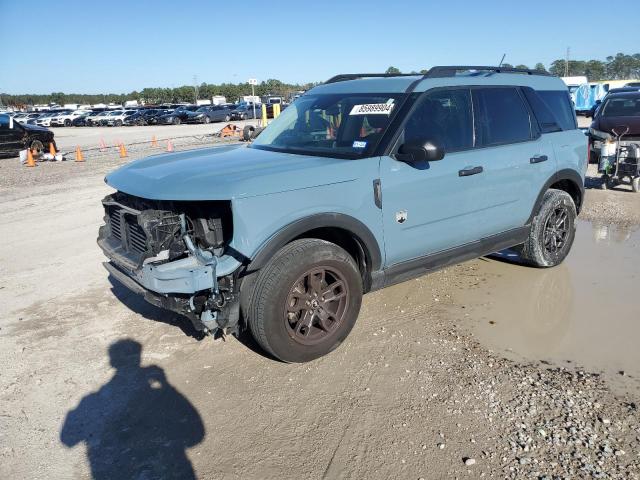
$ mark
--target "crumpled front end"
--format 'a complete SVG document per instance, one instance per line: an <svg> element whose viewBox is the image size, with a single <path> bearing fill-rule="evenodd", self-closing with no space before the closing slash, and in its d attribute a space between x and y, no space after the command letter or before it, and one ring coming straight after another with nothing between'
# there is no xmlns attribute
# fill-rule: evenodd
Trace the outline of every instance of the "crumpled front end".
<svg viewBox="0 0 640 480"><path fill-rule="evenodd" d="M190 202L186 201L159 201L143 199L120 192L104 197L105 223L99 230L98 243L110 261L105 263L105 267L116 280L154 305L171 310L188 317L196 329L206 333L221 330L226 333L237 333L239 311L237 297L235 275L230 273L219 278L218 267L232 234L231 206L229 201Z"/></svg>

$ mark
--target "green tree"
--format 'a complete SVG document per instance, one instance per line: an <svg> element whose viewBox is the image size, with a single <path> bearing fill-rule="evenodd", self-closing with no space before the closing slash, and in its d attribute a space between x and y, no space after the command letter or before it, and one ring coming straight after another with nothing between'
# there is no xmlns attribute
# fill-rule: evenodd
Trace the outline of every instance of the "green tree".
<svg viewBox="0 0 640 480"><path fill-rule="evenodd" d="M528 70L530 68L526 65L522 64L517 64L515 68L524 69Z"/></svg>
<svg viewBox="0 0 640 480"><path fill-rule="evenodd" d="M536 63L534 68L535 70L544 71L546 72L546 69L543 63L539 62L537 63Z"/></svg>
<svg viewBox="0 0 640 480"><path fill-rule="evenodd" d="M385 73L388 74L400 74L401 72L399 69L393 66L389 66L391 67L388 67Z"/></svg>

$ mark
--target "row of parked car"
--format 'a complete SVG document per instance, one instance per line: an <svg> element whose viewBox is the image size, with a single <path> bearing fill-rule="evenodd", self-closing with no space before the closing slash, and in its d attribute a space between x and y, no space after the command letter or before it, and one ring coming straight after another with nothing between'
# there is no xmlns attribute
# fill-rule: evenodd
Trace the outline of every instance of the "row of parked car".
<svg viewBox="0 0 640 480"><path fill-rule="evenodd" d="M18 113L12 116L15 122L43 127L74 126L119 126L164 125L187 123L196 123L227 122L233 120L242 120L260 118L261 114L261 105L244 103L238 104L212 105L177 105L110 110L103 109L89 110L62 110L40 113L32 112Z"/></svg>

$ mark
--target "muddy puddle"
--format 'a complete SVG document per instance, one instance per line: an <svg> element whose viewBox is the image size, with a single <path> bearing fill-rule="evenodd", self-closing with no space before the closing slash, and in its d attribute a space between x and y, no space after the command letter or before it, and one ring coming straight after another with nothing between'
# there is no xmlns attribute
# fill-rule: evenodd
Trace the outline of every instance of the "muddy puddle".
<svg viewBox="0 0 640 480"><path fill-rule="evenodd" d="M454 307L465 319L464 323L485 346L512 359L548 362L554 365L565 367L578 366L588 371L602 373L615 391L640 397L640 228L598 225L580 220L572 251L561 266L550 269L537 269L520 266L514 253L506 251L485 259L480 259L469 264L468 281L460 282L453 292Z"/></svg>

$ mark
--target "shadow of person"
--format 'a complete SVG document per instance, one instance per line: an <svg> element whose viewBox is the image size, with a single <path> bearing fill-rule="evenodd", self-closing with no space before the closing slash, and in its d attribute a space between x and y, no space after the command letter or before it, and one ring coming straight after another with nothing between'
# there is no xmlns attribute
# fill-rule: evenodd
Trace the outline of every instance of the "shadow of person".
<svg viewBox="0 0 640 480"><path fill-rule="evenodd" d="M193 405L167 381L163 369L157 366L140 367L142 347L138 342L125 338L114 343L109 348L110 363L117 370L111 380L97 391L84 397L76 408L68 413L61 430L60 439L65 446L72 447L85 441L93 479L194 479L195 473L186 453L186 448L195 446L204 439L205 430L201 417Z"/></svg>

